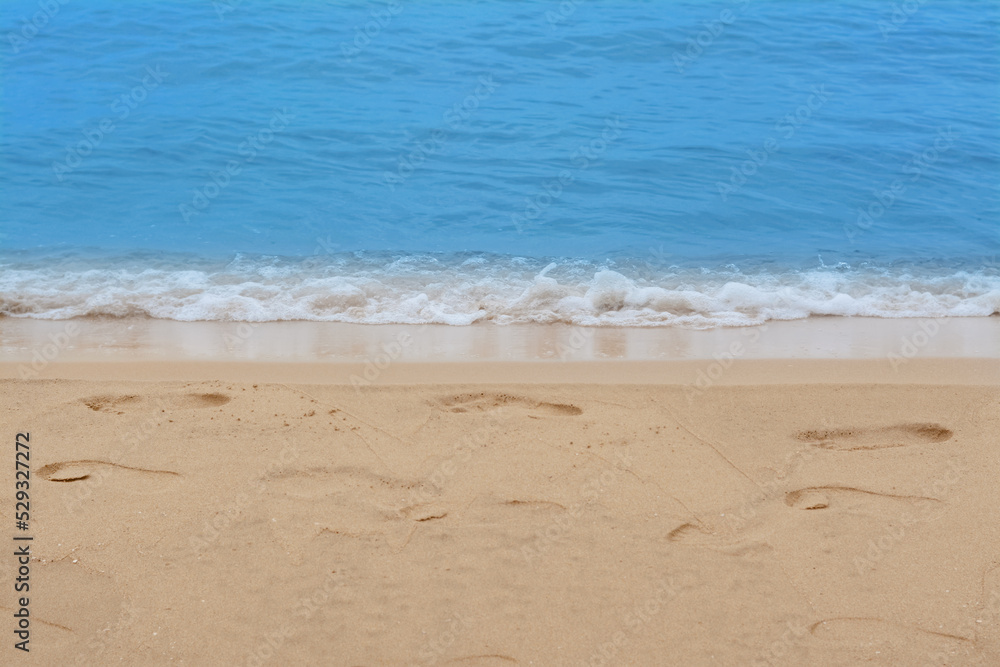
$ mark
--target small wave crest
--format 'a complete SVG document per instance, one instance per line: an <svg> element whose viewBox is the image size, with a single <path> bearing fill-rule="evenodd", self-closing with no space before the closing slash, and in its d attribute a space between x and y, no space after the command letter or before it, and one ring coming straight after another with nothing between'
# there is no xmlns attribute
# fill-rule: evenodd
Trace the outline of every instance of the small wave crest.
<svg viewBox="0 0 1000 667"><path fill-rule="evenodd" d="M769 320L789 320L828 315L898 318L903 317L989 316L1000 313L1000 276L993 268L941 271L830 267L803 270L742 272L734 268L718 270L623 266L571 260L549 263L521 258L472 256L446 259L432 256L367 257L355 255L298 261L240 256L228 263L211 264L103 260L99 263L0 263L0 315L58 320L85 316L146 317L184 321L267 321L300 320L361 323L426 323L450 325L536 323L566 323L585 326L676 326L694 328L756 325Z"/></svg>

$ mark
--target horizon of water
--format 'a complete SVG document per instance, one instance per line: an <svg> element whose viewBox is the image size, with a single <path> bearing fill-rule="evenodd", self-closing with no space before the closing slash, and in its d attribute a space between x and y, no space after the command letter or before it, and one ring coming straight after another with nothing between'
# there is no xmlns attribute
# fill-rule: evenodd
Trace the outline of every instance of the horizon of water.
<svg viewBox="0 0 1000 667"><path fill-rule="evenodd" d="M181 320L306 320L378 323L568 322L581 325L715 327L823 315L890 317L986 316L1000 313L1000 6L990 2L822 3L735 0L728 2L577 1L336 3L287 1L260 6L241 1L77 2L5 2L0 14L0 315L54 319L89 315L142 316Z"/></svg>

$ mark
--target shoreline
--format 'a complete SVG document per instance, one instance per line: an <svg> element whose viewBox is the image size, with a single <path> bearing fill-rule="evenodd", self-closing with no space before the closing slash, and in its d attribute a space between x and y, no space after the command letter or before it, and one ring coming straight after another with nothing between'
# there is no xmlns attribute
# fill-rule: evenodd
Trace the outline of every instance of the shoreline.
<svg viewBox="0 0 1000 667"><path fill-rule="evenodd" d="M142 318L86 318L59 320L0 317L0 362L22 363L40 357L49 362L126 361L329 362L348 363L373 361L386 356L391 362L680 361L731 357L735 359L849 359L1000 358L1000 317L938 318L857 318L830 316L787 321L770 321L757 326L692 329L669 327L584 327L562 324L500 325L485 323L466 326L326 323L305 321L251 323L206 321L188 322Z"/></svg>
<svg viewBox="0 0 1000 667"><path fill-rule="evenodd" d="M701 393L714 387L839 384L862 385L937 385L1000 386L1000 358L930 358L909 360L895 367L887 360L855 359L762 359L661 361L649 362L595 361L573 362L544 361L524 362L395 362L382 369L367 363L251 362L215 361L95 361L55 362L36 369L26 362L0 362L0 381L26 381L77 380L99 382L128 381L159 382L243 382L354 386L359 392L369 393L381 386L498 384L621 385L675 386Z"/></svg>
<svg viewBox="0 0 1000 667"><path fill-rule="evenodd" d="M551 383L683 385L700 386L754 384L851 383L1000 384L1000 318L906 319L897 320L827 317L766 324L756 327L691 330L671 328L587 328L564 325L476 325L464 327L437 325L366 325L306 322L182 322L146 319L0 320L0 379L217 380L353 385L363 387L382 384Z"/></svg>

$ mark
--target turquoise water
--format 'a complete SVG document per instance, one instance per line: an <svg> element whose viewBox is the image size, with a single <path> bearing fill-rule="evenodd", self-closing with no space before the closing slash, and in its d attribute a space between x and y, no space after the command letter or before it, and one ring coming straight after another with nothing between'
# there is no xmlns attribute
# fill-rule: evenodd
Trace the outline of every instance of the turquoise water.
<svg viewBox="0 0 1000 667"><path fill-rule="evenodd" d="M74 2L45 1L0 4L0 313L17 316L140 315L178 319L308 319L369 322L569 321L584 324L717 326L831 314L886 316L988 315L1000 312L1000 5L994 2L609 2L594 0L487 2Z"/></svg>

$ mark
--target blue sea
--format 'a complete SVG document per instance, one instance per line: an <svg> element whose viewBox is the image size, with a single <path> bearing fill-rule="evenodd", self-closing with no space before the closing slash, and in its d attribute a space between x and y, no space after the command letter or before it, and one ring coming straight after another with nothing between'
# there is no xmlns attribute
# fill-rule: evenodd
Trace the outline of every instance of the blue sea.
<svg viewBox="0 0 1000 667"><path fill-rule="evenodd" d="M142 316L180 320L304 320L382 323L568 322L581 325L717 327L823 315L887 317L991 316L1000 313L1000 2L568 0L355 2L214 0L37 0L0 3L0 314L12 317Z"/></svg>

